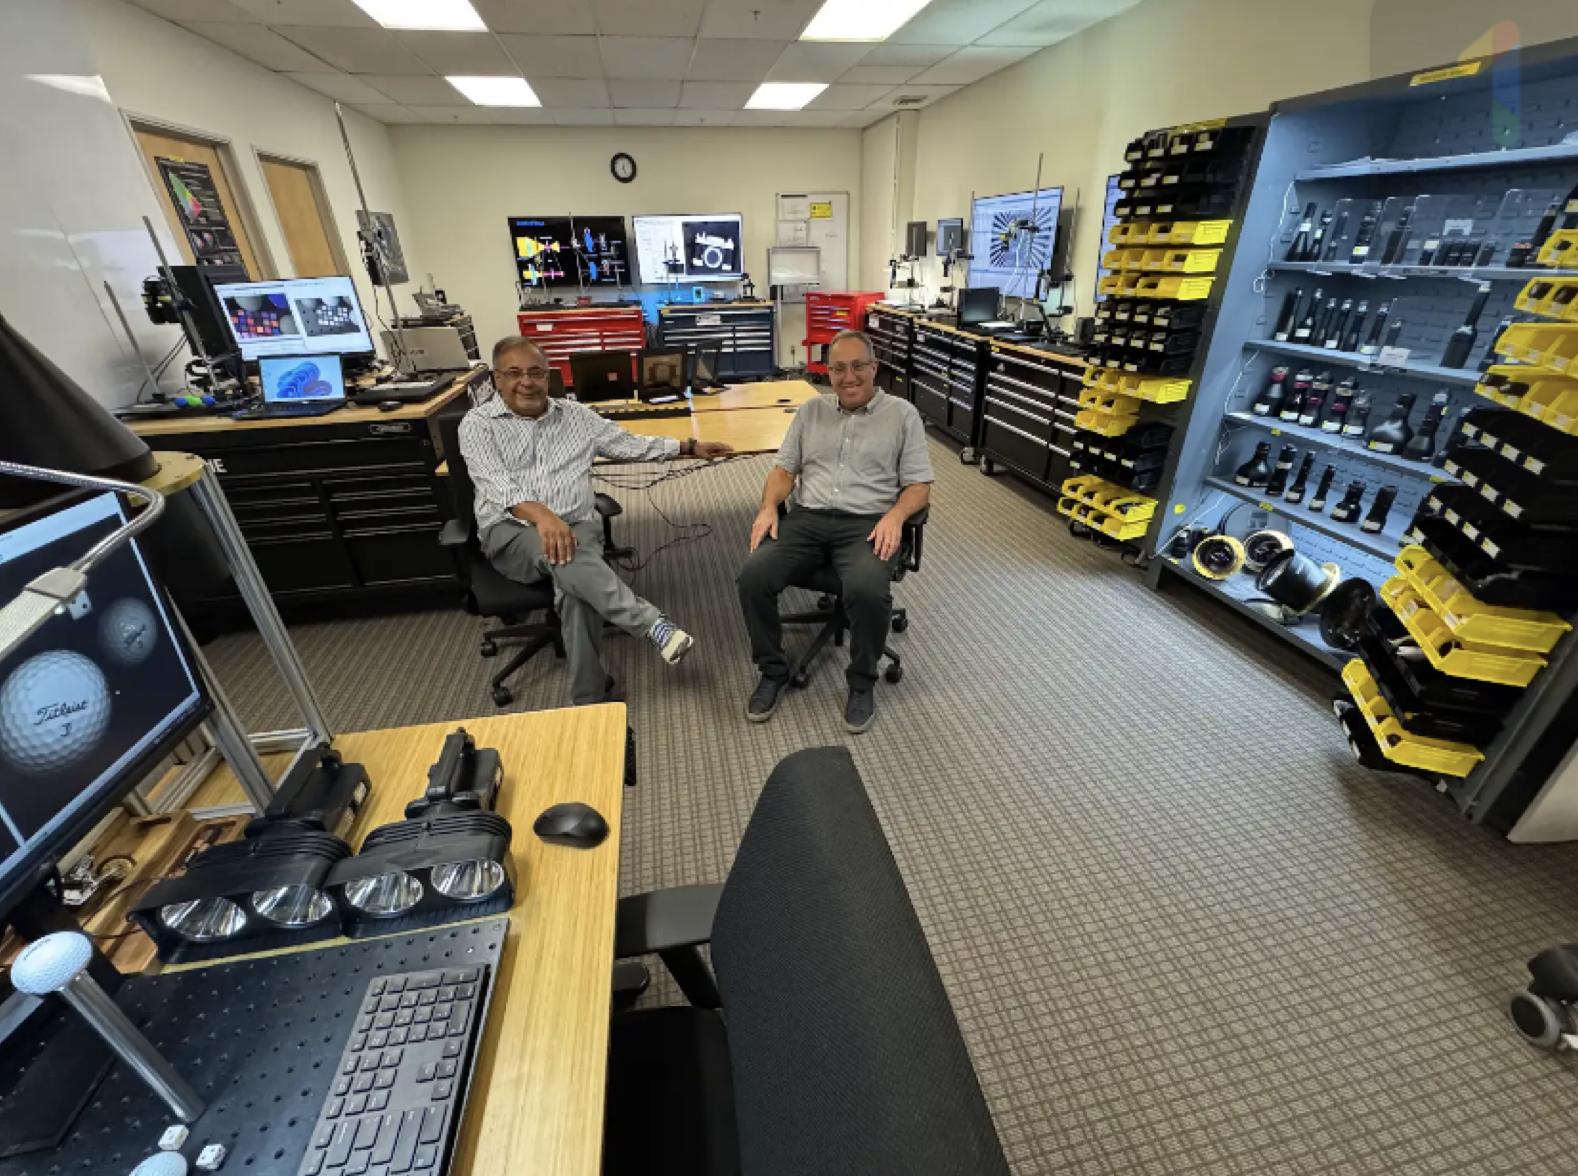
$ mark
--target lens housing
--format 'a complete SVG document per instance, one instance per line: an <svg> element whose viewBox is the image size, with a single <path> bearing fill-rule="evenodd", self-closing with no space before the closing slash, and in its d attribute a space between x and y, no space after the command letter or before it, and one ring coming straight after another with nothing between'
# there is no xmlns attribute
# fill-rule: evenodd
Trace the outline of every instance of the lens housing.
<svg viewBox="0 0 1578 1176"><path fill-rule="evenodd" d="M1212 535L1202 541L1194 550L1192 559L1195 570L1204 577L1215 580L1227 580L1244 568L1246 556L1243 544L1236 537L1224 535Z"/></svg>

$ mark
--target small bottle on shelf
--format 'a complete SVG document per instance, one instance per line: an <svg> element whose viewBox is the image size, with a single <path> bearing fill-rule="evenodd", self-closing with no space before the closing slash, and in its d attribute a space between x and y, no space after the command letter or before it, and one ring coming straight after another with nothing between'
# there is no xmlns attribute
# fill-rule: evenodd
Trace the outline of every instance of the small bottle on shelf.
<svg viewBox="0 0 1578 1176"><path fill-rule="evenodd" d="M1324 253L1327 237L1333 221L1333 211L1328 210L1322 213L1319 223L1311 240L1308 248L1301 260L1308 262L1318 262Z"/></svg>
<svg viewBox="0 0 1578 1176"><path fill-rule="evenodd" d="M1316 202L1309 202L1299 223L1297 232L1285 260L1291 263L1297 263L1307 260L1305 256L1309 248L1317 207Z"/></svg>
<svg viewBox="0 0 1578 1176"><path fill-rule="evenodd" d="M1333 377L1331 371L1322 371L1314 380L1305 398L1297 423L1302 426L1312 427L1318 424L1332 394Z"/></svg>
<svg viewBox="0 0 1578 1176"><path fill-rule="evenodd" d="M1323 302L1323 291L1317 288L1312 299L1298 323L1292 337L1292 342L1303 345L1309 345L1316 325L1316 319Z"/></svg>
<svg viewBox="0 0 1578 1176"><path fill-rule="evenodd" d="M1286 296L1273 335L1274 342L1288 342L1296 325L1296 319L1304 292L1302 288L1297 288Z"/></svg>
<svg viewBox="0 0 1578 1176"><path fill-rule="evenodd" d="M1342 426L1341 435L1346 438L1354 438L1363 437L1368 427L1368 421L1372 406L1372 398L1368 391L1360 390L1352 402Z"/></svg>
<svg viewBox="0 0 1578 1176"><path fill-rule="evenodd" d="M1291 445L1285 445L1279 454L1270 480L1267 486L1268 497L1275 498L1283 495L1290 479L1296 458L1296 448Z"/></svg>
<svg viewBox="0 0 1578 1176"><path fill-rule="evenodd" d="M1359 348L1359 344L1365 321L1369 313L1369 305L1367 300L1361 299L1353 315L1348 322L1339 346L1339 350L1346 353L1355 353Z"/></svg>
<svg viewBox="0 0 1578 1176"><path fill-rule="evenodd" d="M1403 457L1427 464L1435 457L1438 434L1450 401L1450 394L1444 390L1437 392L1428 408L1417 433L1406 442L1401 451Z"/></svg>
<svg viewBox="0 0 1578 1176"><path fill-rule="evenodd" d="M1314 378L1312 373L1307 369L1303 369L1294 377L1291 388L1278 414L1278 420L1288 423L1297 423L1302 413L1305 400L1312 386Z"/></svg>
<svg viewBox="0 0 1578 1176"><path fill-rule="evenodd" d="M1253 415L1278 419L1286 396L1285 381L1289 373L1289 368L1280 365L1272 370L1268 383L1252 406Z"/></svg>
<svg viewBox="0 0 1578 1176"><path fill-rule="evenodd" d="M1382 339L1390 313L1391 302L1383 302L1378 310L1365 342L1358 350L1360 355L1373 355L1379 352Z"/></svg>
<svg viewBox="0 0 1578 1176"><path fill-rule="evenodd" d="M1323 432L1334 434L1340 434L1349 415L1357 389L1355 379L1346 379L1335 389L1320 426Z"/></svg>
<svg viewBox="0 0 1578 1176"><path fill-rule="evenodd" d="M1307 452L1292 484L1283 495L1285 502L1295 505L1302 503L1307 494L1308 482L1315 461L1314 452Z"/></svg>
<svg viewBox="0 0 1578 1176"><path fill-rule="evenodd" d="M1348 330L1348 325L1354 310L1354 300L1348 299L1343 302L1335 320L1329 323L1323 336L1321 346L1328 350L1338 350Z"/></svg>
<svg viewBox="0 0 1578 1176"><path fill-rule="evenodd" d="M1525 264L1536 260L1539 253L1553 232L1562 211L1562 201L1556 200L1548 205L1533 236L1528 240L1528 253Z"/></svg>
<svg viewBox="0 0 1578 1176"><path fill-rule="evenodd" d="M1489 347L1479 366L1479 371L1483 373L1487 372L1498 363L1499 359L1497 348L1506 332L1517 320L1512 317L1507 317L1502 320L1492 339Z"/></svg>
<svg viewBox="0 0 1578 1176"><path fill-rule="evenodd" d="M1414 435L1408 419L1418 395L1411 391L1400 393L1387 419L1372 430L1368 442L1368 447L1371 451L1389 454L1400 453Z"/></svg>
<svg viewBox="0 0 1578 1176"><path fill-rule="evenodd" d="M1440 362L1440 367L1456 369L1464 367L1477 340L1477 325L1492 292L1492 286L1489 282L1481 284L1463 324L1454 331Z"/></svg>
<svg viewBox="0 0 1578 1176"><path fill-rule="evenodd" d="M1314 495L1309 502L1309 508L1312 512L1319 513L1324 511L1335 476L1335 466L1328 464L1323 472Z"/></svg>
<svg viewBox="0 0 1578 1176"><path fill-rule="evenodd" d="M1349 523L1356 521L1362 512L1362 499L1365 488L1365 482L1357 480L1351 483L1341 501L1333 508L1330 516L1334 522Z"/></svg>
<svg viewBox="0 0 1578 1176"><path fill-rule="evenodd" d="M1370 511L1361 524L1361 531L1371 534L1378 534L1384 529L1389 512L1397 497L1398 487L1394 485L1386 485L1379 491Z"/></svg>
<svg viewBox="0 0 1578 1176"><path fill-rule="evenodd" d="M1384 266L1398 264L1404 255L1411 232L1410 226L1416 205L1410 204L1403 208L1388 240L1381 261Z"/></svg>
<svg viewBox="0 0 1578 1176"><path fill-rule="evenodd" d="M1377 200L1371 202L1361 219L1354 246L1351 252L1351 263L1357 265L1366 263L1370 256L1384 206L1381 201Z"/></svg>
<svg viewBox="0 0 1578 1176"><path fill-rule="evenodd" d="M1250 488L1261 488L1267 486L1273 473L1269 460L1271 446L1269 442L1261 442L1257 446L1253 457L1237 469L1234 479L1238 485Z"/></svg>
<svg viewBox="0 0 1578 1176"><path fill-rule="evenodd" d="M1328 237L1327 243L1320 260L1329 262L1335 260L1350 219L1350 209L1347 202L1343 202L1334 227Z"/></svg>
<svg viewBox="0 0 1578 1176"><path fill-rule="evenodd" d="M1327 303L1324 309L1318 317L1316 326L1309 341L1310 345L1324 348L1329 334L1339 311L1339 301L1335 298L1331 298Z"/></svg>

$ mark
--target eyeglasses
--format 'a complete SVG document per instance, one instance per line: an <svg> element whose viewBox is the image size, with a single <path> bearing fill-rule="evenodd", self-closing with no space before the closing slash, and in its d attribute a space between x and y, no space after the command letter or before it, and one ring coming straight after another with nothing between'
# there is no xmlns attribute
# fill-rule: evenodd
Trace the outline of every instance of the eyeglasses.
<svg viewBox="0 0 1578 1176"><path fill-rule="evenodd" d="M504 382L517 383L524 379L539 382L547 379L549 375L549 369L541 367L534 367L527 369L514 368L506 369L495 369L493 374L496 380Z"/></svg>
<svg viewBox="0 0 1578 1176"><path fill-rule="evenodd" d="M828 371L835 377L841 377L851 372L858 374L863 374L876 367L876 360L867 360L850 363L830 365Z"/></svg>

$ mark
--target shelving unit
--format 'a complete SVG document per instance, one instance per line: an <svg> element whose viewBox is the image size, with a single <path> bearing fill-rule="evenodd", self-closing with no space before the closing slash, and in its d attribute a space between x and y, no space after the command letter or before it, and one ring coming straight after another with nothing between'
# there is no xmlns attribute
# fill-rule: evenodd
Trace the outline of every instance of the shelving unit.
<svg viewBox="0 0 1578 1176"><path fill-rule="evenodd" d="M1578 271L1541 266L1539 245L1578 195L1578 145L1561 142L1571 127L1555 112L1578 102L1578 58L1571 44L1534 50L1521 62L1522 123L1494 122L1492 62L1472 74L1406 76L1277 104L1264 137L1235 258L1215 272L1221 301L1188 424L1157 515L1168 522L1148 542L1151 583L1179 580L1205 591L1325 665L1344 667L1354 703L1343 724L1365 763L1431 775L1475 821L1488 820L1520 839L1538 839L1548 831L1516 828L1522 813L1572 744L1567 708L1578 684L1570 610L1555 621L1507 615L1509 574L1531 594L1572 583L1564 608L1578 608L1578 438L1569 437L1578 400L1578 372L1498 367L1485 385L1482 370L1513 361L1516 345L1494 354L1500 324L1537 321L1518 302L1530 280L1578 279ZM1171 547L1174 536L1195 526L1237 534L1267 528L1286 531L1299 553L1371 583L1378 596L1374 631L1352 652L1326 648L1313 621L1286 627L1250 608L1255 578L1243 573L1226 582L1203 578ZM1542 452L1561 454L1572 497L1539 498L1536 470L1501 457L1461 455L1441 466L1367 448L1365 440L1254 414L1277 367L1288 368L1285 385L1325 389L1346 380L1370 402L1369 430L1403 413L1398 398L1410 392L1416 401L1404 419L1412 434L1434 399L1444 412L1435 445L1489 450L1461 438L1502 438L1521 462L1535 426L1499 424L1493 399L1573 445L1572 456L1553 441ZM1233 481L1259 444L1333 469L1332 503L1352 482L1363 482L1362 518L1384 485L1397 493L1382 530L1374 535ZM1305 344L1294 337L1340 320L1352 328L1362 302L1369 302L1357 337L1378 349L1372 355ZM1510 566L1508 552L1548 556L1553 547L1570 553L1562 575ZM1529 683L1509 696L1452 677L1472 672L1526 678ZM1463 334L1476 299L1484 303L1461 367L1440 362ZM1496 649L1531 632L1554 645L1547 654ZM1431 645L1394 665L1398 642ZM1447 570L1420 563L1419 541ZM1437 713L1421 702L1420 684L1428 685ZM1388 598L1409 616L1406 625L1384 605ZM1446 736L1472 730L1478 742ZM1549 663L1530 675L1533 656Z"/></svg>

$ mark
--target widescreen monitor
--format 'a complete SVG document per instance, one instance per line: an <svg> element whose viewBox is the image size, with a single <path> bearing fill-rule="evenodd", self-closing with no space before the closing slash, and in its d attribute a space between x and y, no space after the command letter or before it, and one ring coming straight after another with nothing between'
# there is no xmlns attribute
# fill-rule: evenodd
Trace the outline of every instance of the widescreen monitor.
<svg viewBox="0 0 1578 1176"><path fill-rule="evenodd" d="M1040 273L1050 267L1055 248L1063 188L1052 187L1039 190L979 198L973 202L970 235L972 257L969 275L972 286L999 286L1004 297L1034 298Z"/></svg>
<svg viewBox="0 0 1578 1176"><path fill-rule="evenodd" d="M510 236L519 282L530 289L616 287L633 284L625 220L621 216L509 217Z"/></svg>
<svg viewBox="0 0 1578 1176"><path fill-rule="evenodd" d="M1114 211L1116 206L1125 196L1124 190L1119 186L1121 177L1115 173L1108 178L1104 208L1099 256L1103 256L1115 247L1110 242L1110 231L1120 221ZM1096 302L1105 301L1105 296L1100 293L1101 281L1112 272L1098 265Z"/></svg>
<svg viewBox="0 0 1578 1176"><path fill-rule="evenodd" d="M254 361L267 355L371 354L375 348L351 278L342 276L328 277L215 285L214 289L223 306L231 330L245 360Z"/></svg>
<svg viewBox="0 0 1578 1176"><path fill-rule="evenodd" d="M739 214L715 213L656 216L637 216L632 218L640 278L643 283L738 281L743 277L743 221Z"/></svg>

